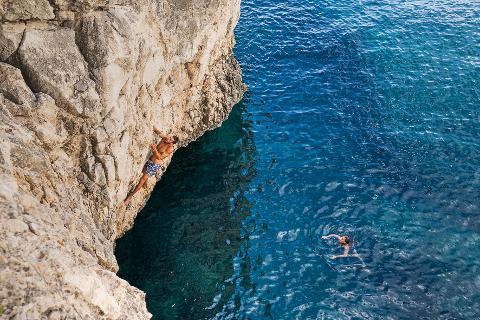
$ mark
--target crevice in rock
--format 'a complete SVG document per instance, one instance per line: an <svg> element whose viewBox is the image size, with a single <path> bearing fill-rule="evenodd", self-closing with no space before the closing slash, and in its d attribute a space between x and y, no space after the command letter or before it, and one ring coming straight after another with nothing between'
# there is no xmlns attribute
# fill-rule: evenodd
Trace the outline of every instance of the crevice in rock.
<svg viewBox="0 0 480 320"><path fill-rule="evenodd" d="M95 67L94 69L93 64L88 58L88 54L83 50L85 50L83 45L82 47L81 39L80 41L81 30L80 31L83 22L80 17L80 21L78 21L74 24L74 28L72 29L74 32L74 40L78 50L83 59L85 63L86 68L88 72L89 78L95 85L95 92L100 96L99 84L97 83L98 81L97 77L95 75Z"/></svg>
<svg viewBox="0 0 480 320"><path fill-rule="evenodd" d="M10 56L5 62L5 63L9 64L18 69L19 69L26 84L30 89L33 93L38 93L38 92L35 85L33 80L29 75L21 60L19 53L19 51L23 44L25 40L27 30L25 27L22 34L22 38L17 48Z"/></svg>
<svg viewBox="0 0 480 320"><path fill-rule="evenodd" d="M51 7L52 7L54 14L55 17L51 20L54 20L58 18L58 14L59 8L56 4L54 0L47 0Z"/></svg>

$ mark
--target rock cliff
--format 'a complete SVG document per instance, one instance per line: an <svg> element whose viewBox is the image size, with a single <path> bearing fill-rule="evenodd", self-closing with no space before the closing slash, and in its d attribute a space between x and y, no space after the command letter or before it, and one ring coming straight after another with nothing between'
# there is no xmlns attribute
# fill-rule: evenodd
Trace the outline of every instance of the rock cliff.
<svg viewBox="0 0 480 320"><path fill-rule="evenodd" d="M233 104L240 100L245 89L242 83L240 68L232 54L234 42L233 30L238 20L240 0L0 0L0 317L15 319L149 319L144 294L115 275L118 268L113 252L115 240L131 227L135 216L145 202L155 182L151 179L145 189L136 195L129 208L116 208L136 183L148 156L148 145L154 142L153 125L168 133L176 134L183 145L220 124L227 116Z"/></svg>

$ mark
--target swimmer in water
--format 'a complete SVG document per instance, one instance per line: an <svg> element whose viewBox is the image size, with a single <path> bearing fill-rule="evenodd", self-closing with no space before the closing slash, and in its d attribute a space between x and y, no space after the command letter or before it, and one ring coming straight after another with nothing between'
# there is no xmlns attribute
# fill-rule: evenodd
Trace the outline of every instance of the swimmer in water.
<svg viewBox="0 0 480 320"><path fill-rule="evenodd" d="M334 237L338 240L339 245L343 247L344 251L342 255L335 255L331 256L331 259L342 258L350 256L358 257L358 254L355 254L349 255L349 253L351 246L351 241L349 237L345 235L344 236L340 236L336 234L331 234L326 236L322 236L322 239L328 239Z"/></svg>

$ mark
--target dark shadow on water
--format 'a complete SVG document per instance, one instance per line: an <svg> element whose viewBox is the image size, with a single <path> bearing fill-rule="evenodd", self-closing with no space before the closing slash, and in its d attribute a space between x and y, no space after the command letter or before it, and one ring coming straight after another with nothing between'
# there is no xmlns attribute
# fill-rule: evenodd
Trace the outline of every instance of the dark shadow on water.
<svg viewBox="0 0 480 320"><path fill-rule="evenodd" d="M178 151L164 176L155 188L146 206L139 214L133 228L122 238L117 241L116 254L120 268L119 276L146 292L147 308L154 315L154 319L191 319L208 318L219 311L235 290L234 286L224 282L234 274L233 260L245 242L242 236L242 220L250 215L250 204L243 194L255 173L254 166L255 149L249 120L245 118L245 107L240 103L233 110L229 118L220 128L208 133L197 141Z"/></svg>

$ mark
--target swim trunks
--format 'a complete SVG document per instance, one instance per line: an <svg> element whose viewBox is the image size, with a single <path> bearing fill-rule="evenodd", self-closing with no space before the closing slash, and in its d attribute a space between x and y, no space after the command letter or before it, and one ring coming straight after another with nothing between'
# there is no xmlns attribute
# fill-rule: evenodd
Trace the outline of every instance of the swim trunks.
<svg viewBox="0 0 480 320"><path fill-rule="evenodd" d="M146 172L149 177L155 176L155 175L160 168L162 166L159 164L157 164L153 162L150 160L148 160L146 166Z"/></svg>

